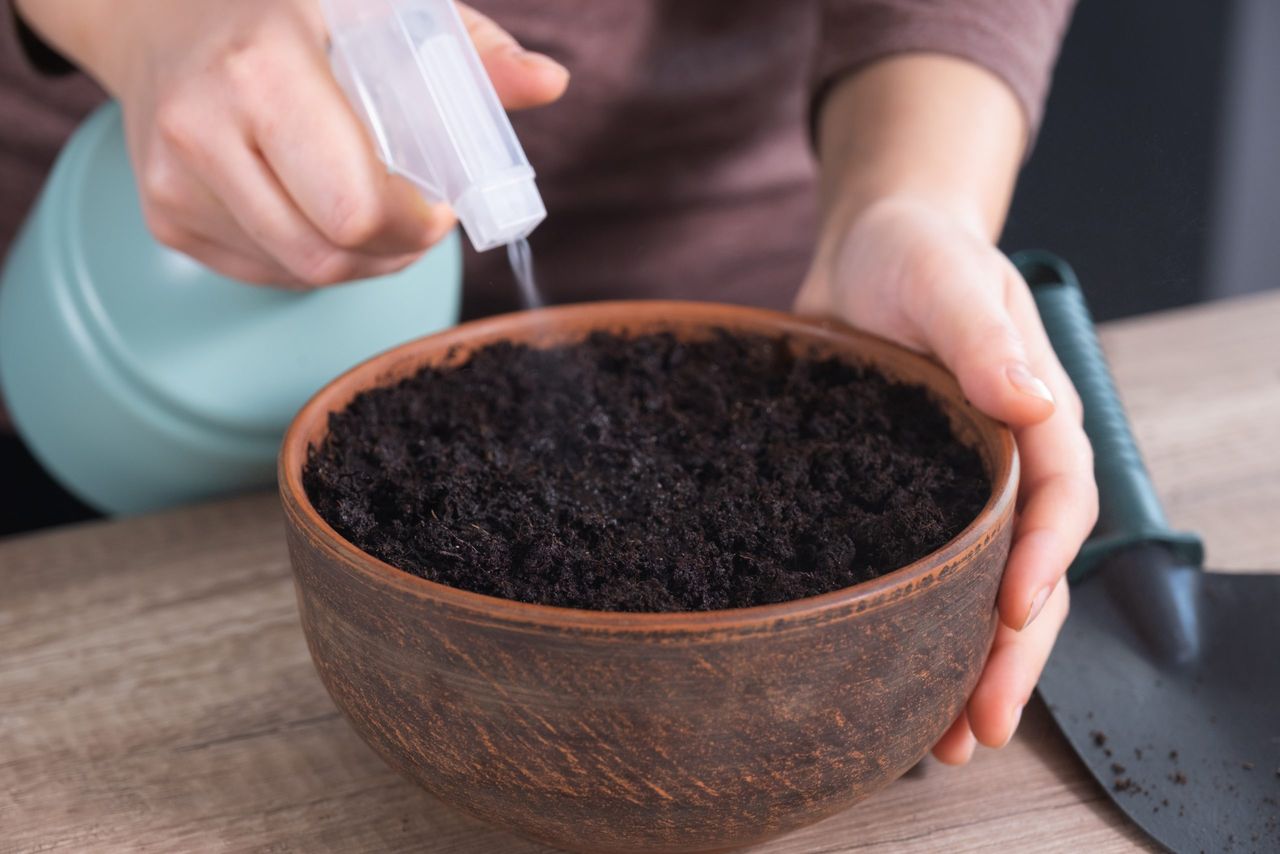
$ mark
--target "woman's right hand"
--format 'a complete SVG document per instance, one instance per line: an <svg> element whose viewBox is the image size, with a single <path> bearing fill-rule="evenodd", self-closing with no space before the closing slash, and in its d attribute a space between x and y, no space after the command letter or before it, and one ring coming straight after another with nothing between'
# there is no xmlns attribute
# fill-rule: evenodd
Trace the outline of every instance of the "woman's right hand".
<svg viewBox="0 0 1280 854"><path fill-rule="evenodd" d="M148 226L158 240L233 278L248 282L299 287L318 286L394 272L412 262L454 226L448 205L428 205L409 182L388 172L378 160L369 137L329 70L325 21L315 0L18 0L23 18L122 102L128 145ZM482 14L460 4L459 9L504 105L510 109L537 106L559 99L568 82L568 71L548 57L523 50L511 36Z"/></svg>

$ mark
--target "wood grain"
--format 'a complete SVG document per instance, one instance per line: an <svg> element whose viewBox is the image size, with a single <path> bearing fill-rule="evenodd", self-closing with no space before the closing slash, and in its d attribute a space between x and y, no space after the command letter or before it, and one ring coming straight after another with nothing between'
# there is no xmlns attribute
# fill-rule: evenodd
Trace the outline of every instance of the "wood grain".
<svg viewBox="0 0 1280 854"><path fill-rule="evenodd" d="M262 495L125 521L94 524L0 542L0 850L428 851L458 854L547 852L447 809L387 769L339 717L311 667L299 627L276 498ZM1280 293L1118 324L1103 334L1153 472L1174 521L1204 533L1214 566L1246 570L1280 566L1280 447L1273 434L1280 415ZM812 852L1127 851L1148 849L1069 753L1040 708L1032 705L1014 742L1002 751L981 751L970 766L952 770L930 762L856 808L753 850L754 854L808 854Z"/></svg>

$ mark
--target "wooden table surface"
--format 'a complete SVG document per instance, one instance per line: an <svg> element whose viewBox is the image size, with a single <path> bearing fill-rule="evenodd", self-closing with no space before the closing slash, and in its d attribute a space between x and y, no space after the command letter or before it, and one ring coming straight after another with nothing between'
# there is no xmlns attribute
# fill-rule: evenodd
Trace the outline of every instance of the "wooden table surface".
<svg viewBox="0 0 1280 854"><path fill-rule="evenodd" d="M547 851L448 809L388 770L339 716L313 671L300 630L275 496L259 495L123 521L89 524L0 542L0 850L257 850L290 851L421 850L462 854ZM1280 563L1280 299L1278 293L1125 322L1105 329L1104 338L1151 467L1174 523L1203 532L1215 567L1250 570ZM864 851L1127 851L1147 848L1055 733L1042 707L1032 704L1017 738L1002 751L981 750L969 767L952 770L928 760L902 780L852 810L753 850L757 854Z"/></svg>

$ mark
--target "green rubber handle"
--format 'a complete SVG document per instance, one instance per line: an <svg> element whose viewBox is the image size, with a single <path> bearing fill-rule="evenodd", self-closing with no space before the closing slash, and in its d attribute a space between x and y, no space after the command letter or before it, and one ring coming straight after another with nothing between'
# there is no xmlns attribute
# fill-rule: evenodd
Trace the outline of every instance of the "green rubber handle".
<svg viewBox="0 0 1280 854"><path fill-rule="evenodd" d="M1104 556L1140 543L1157 542L1168 546L1183 563L1199 567L1203 561L1203 546L1198 535L1171 530L1134 438L1095 331L1095 326L1072 268L1059 258L1043 251L1024 251L1010 258L1030 287L1051 343L1083 401L1085 431L1093 446L1100 505L1098 524L1069 570L1070 581L1078 582L1087 576Z"/></svg>

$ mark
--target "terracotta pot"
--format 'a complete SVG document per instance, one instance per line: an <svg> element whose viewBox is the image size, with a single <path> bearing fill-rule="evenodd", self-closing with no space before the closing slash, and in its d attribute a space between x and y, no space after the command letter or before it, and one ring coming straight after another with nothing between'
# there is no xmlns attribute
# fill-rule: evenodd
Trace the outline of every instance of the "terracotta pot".
<svg viewBox="0 0 1280 854"><path fill-rule="evenodd" d="M401 346L358 366L324 388L300 412L283 441L279 477L303 626L313 660L328 691L362 737L389 763L441 799L488 821L563 848L595 852L690 852L734 848L816 821L881 789L921 759L962 708L982 669L996 626L995 599L1010 543L1018 463L1010 432L968 406L953 378L933 362L881 340L840 327L762 310L679 302L618 302L565 307L480 321ZM816 597L749 609L667 614L626 614L537 606L461 591L409 575L358 550L327 525L308 502L300 479L308 448L324 439L330 413L340 410L360 391L392 382L427 365L465 360L471 350L501 338L543 344L576 340L597 329L631 334L665 329L692 339L715 327L786 337L792 346L874 365L889 376L931 387L963 440L979 449L994 482L990 499L976 520L951 542L925 558L871 581Z"/></svg>

